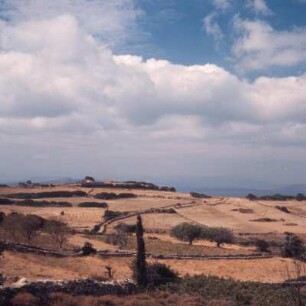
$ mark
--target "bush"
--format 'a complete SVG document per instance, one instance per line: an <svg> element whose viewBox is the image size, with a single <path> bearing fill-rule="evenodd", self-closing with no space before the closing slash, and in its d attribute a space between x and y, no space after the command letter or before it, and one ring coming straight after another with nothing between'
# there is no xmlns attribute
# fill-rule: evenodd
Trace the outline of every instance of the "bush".
<svg viewBox="0 0 306 306"><path fill-rule="evenodd" d="M91 243L87 242L85 242L83 247L81 248L82 254L83 256L87 256L92 254L96 254L97 250L95 249Z"/></svg>
<svg viewBox="0 0 306 306"><path fill-rule="evenodd" d="M10 205L14 203L12 200L5 198L0 198L0 205Z"/></svg>
<svg viewBox="0 0 306 306"><path fill-rule="evenodd" d="M130 224L120 223L118 224L117 224L114 228L117 232L122 233L122 232L127 234L131 234L135 233L136 229L136 225L134 224Z"/></svg>
<svg viewBox="0 0 306 306"><path fill-rule="evenodd" d="M75 190L77 191L51 191L47 192L29 193L19 193L9 194L5 196L9 198L24 199L33 199L48 198L67 197L86 197L87 195L87 193L83 191Z"/></svg>
<svg viewBox="0 0 306 306"><path fill-rule="evenodd" d="M281 211L286 213L290 213L290 212L286 206L277 206L279 205L275 206L275 208Z"/></svg>
<svg viewBox="0 0 306 306"><path fill-rule="evenodd" d="M270 246L268 242L262 239L258 239L255 241L255 245L258 251L263 252L270 252L269 248Z"/></svg>
<svg viewBox="0 0 306 306"><path fill-rule="evenodd" d="M190 195L195 198L210 198L212 197L208 195L195 192L190 192Z"/></svg>
<svg viewBox="0 0 306 306"><path fill-rule="evenodd" d="M283 257L300 258L302 258L302 260L305 256L305 251L306 251L303 240L301 239L296 235L292 233L287 233L289 232L286 233L285 242L282 248L281 253Z"/></svg>
<svg viewBox="0 0 306 306"><path fill-rule="evenodd" d="M257 196L251 193L248 194L248 196L247 194L245 198L250 200L253 201L258 199Z"/></svg>
<svg viewBox="0 0 306 306"><path fill-rule="evenodd" d="M72 207L72 204L68 202L64 202L46 201L36 201L29 199L25 200L19 201L14 202L15 205L19 206L23 206L40 207Z"/></svg>
<svg viewBox="0 0 306 306"><path fill-rule="evenodd" d="M78 207L86 207L101 208L108 208L108 204L104 202L83 202L79 204L78 203Z"/></svg>
<svg viewBox="0 0 306 306"><path fill-rule="evenodd" d="M146 267L147 273L148 287L152 288L167 284L168 283L177 281L179 279L178 274L167 265L156 261L156 262L151 263L147 263ZM132 278L136 280L136 262L134 259L130 267L132 271Z"/></svg>
<svg viewBox="0 0 306 306"><path fill-rule="evenodd" d="M98 199L109 200L117 199L128 198L136 198L137 196L135 194L131 193L121 193L117 194L112 192L103 192L96 194L94 197Z"/></svg>
<svg viewBox="0 0 306 306"><path fill-rule="evenodd" d="M185 241L192 245L193 241L201 238L202 231L202 227L201 226L190 223L184 222L173 227L170 232L170 235L182 241Z"/></svg>
<svg viewBox="0 0 306 306"><path fill-rule="evenodd" d="M127 236L125 233L121 233L117 234L116 233L112 233L112 234L105 235L104 240L107 243L113 245L119 246L119 248L122 248L126 246L128 241Z"/></svg>
<svg viewBox="0 0 306 306"><path fill-rule="evenodd" d="M106 209L108 210L105 210L103 217L105 221L106 221L122 216L129 214L126 212L114 211L110 210Z"/></svg>

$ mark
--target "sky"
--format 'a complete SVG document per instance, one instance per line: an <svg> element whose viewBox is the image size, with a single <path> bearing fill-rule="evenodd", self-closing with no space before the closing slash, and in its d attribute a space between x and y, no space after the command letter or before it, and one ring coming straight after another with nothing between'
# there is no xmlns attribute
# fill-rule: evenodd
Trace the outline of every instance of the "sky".
<svg viewBox="0 0 306 306"><path fill-rule="evenodd" d="M300 0L22 0L0 0L0 183L27 179L78 178L90 175L100 179L134 180L147 180L162 184L219 187L248 187L259 188L306 183L306 0Z"/></svg>

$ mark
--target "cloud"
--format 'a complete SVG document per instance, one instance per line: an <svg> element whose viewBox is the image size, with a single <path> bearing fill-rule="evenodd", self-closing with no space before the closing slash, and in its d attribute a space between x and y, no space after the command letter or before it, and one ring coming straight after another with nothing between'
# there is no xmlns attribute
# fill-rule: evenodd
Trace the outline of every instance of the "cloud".
<svg viewBox="0 0 306 306"><path fill-rule="evenodd" d="M4 51L0 55L0 96L1 100L0 119L0 133L30 134L43 133L93 134L98 133L125 133L129 135L141 132L153 138L180 137L184 135L193 139L213 139L222 136L225 127L231 138L241 139L246 142L249 138L242 134L236 126L248 124L250 128L243 129L247 135L261 130L262 125L267 130L278 125L289 125L291 138L305 127L305 117L306 79L305 74L299 77L277 78L259 78L252 82L240 79L221 67L211 64L189 66L174 64L168 61L156 59L143 60L141 57L129 55L114 55L111 50L81 28L76 18L70 15L63 15L51 19L39 21L25 21L19 24L2 23L2 47Z"/></svg>
<svg viewBox="0 0 306 306"><path fill-rule="evenodd" d="M119 49L126 48L133 43L136 44L147 42L146 33L142 32L137 25L138 20L144 13L136 5L134 0L114 0L110 1L106 0L76 0L72 1L68 0L54 0L50 1L32 0L3 0L1 3L1 9L0 14L2 18L13 24L17 22L22 22L32 20L43 20L55 18L62 15L71 15L75 17L82 29L91 34L113 49Z"/></svg>
<svg viewBox="0 0 306 306"><path fill-rule="evenodd" d="M265 1L266 0L249 0L247 3L247 5L250 9L254 11L255 14L268 16L273 14L271 10L268 7Z"/></svg>
<svg viewBox="0 0 306 306"><path fill-rule="evenodd" d="M199 173L203 167L221 173L225 169L218 165L230 160L245 158L245 163L260 151L253 147L282 147L300 162L304 160L300 152L306 145L305 133L306 127L305 115L306 75L282 78L259 77L253 81L242 79L218 65L208 63L200 65L181 65L155 58L147 59L129 54L119 55L111 49L109 42L91 33L79 17L67 12L59 15L42 18L24 18L20 21L1 21L0 84L0 157L7 162L0 171L16 176L20 173L47 173L63 175L68 172L76 176L91 170L93 175L121 178L133 172L137 178L146 173L158 176ZM241 147L250 149L241 151Z"/></svg>
<svg viewBox="0 0 306 306"><path fill-rule="evenodd" d="M217 9L221 10L225 10L229 8L231 5L232 0L212 0L213 4L216 8Z"/></svg>
<svg viewBox="0 0 306 306"><path fill-rule="evenodd" d="M237 60L240 68L247 71L250 70L263 70L272 67L290 67L306 62L306 27L295 28L290 31L278 31L274 29L266 22L259 20L252 21L235 18L235 29L238 37L235 42L232 49L233 53Z"/></svg>
<svg viewBox="0 0 306 306"><path fill-rule="evenodd" d="M221 28L217 22L213 19L216 17L214 13L207 15L203 20L203 27L207 34L212 36L217 44L221 41L223 37L223 33Z"/></svg>

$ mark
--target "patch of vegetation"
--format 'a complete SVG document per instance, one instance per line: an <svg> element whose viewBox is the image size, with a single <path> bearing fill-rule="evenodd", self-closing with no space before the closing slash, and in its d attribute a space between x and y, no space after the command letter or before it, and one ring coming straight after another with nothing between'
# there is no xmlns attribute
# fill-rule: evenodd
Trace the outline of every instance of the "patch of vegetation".
<svg viewBox="0 0 306 306"><path fill-rule="evenodd" d="M160 187L154 184L146 182L129 181L123 182L109 182L111 183L100 182L87 180L87 181L84 180L81 184L82 187L95 188L113 188L128 189L149 190L154 190L161 191L176 192L176 189L173 187L164 186Z"/></svg>
<svg viewBox="0 0 306 306"><path fill-rule="evenodd" d="M233 209L230 211L236 211L242 213L248 214L250 213L254 213L254 210L253 209L245 208L236 208L238 209Z"/></svg>
<svg viewBox="0 0 306 306"><path fill-rule="evenodd" d="M96 208L108 208L108 204L104 202L83 202L79 204L78 203L78 207L85 207L89 208L87 207Z"/></svg>
<svg viewBox="0 0 306 306"><path fill-rule="evenodd" d="M96 194L94 197L98 199L109 200L119 199L136 198L137 196L135 194L131 193L118 193L120 194L106 192L103 192Z"/></svg>
<svg viewBox="0 0 306 306"><path fill-rule="evenodd" d="M264 218L253 219L249 221L258 222L276 222L279 220L267 217L262 217Z"/></svg>
<svg viewBox="0 0 306 306"><path fill-rule="evenodd" d="M97 251L90 242L85 242L82 248L81 249L82 254L83 256L87 256L96 254Z"/></svg>
<svg viewBox="0 0 306 306"><path fill-rule="evenodd" d="M154 213L162 213L169 214L173 214L177 213L175 209L171 208L156 208L158 209L154 209Z"/></svg>
<svg viewBox="0 0 306 306"><path fill-rule="evenodd" d="M178 274L169 266L163 263L162 263L155 261L155 262L146 264L146 270L148 285L148 287L152 289L155 288L159 287L168 283L175 282L179 280ZM132 278L136 280L136 260L133 260L130 266L130 268L132 272Z"/></svg>
<svg viewBox="0 0 306 306"><path fill-rule="evenodd" d="M296 200L301 201L306 200L306 195L299 193L295 196L289 195L285 195L277 194L271 195L257 196L251 193L250 192L247 196L246 194L246 198L250 200L262 200L279 201Z"/></svg>
<svg viewBox="0 0 306 306"><path fill-rule="evenodd" d="M304 244L303 240L296 235L292 233L286 231L285 242L282 248L281 253L283 257L288 257L301 259L305 260L306 258L306 248Z"/></svg>
<svg viewBox="0 0 306 306"><path fill-rule="evenodd" d="M13 201L7 198L0 198L0 205L10 205L14 203Z"/></svg>
<svg viewBox="0 0 306 306"><path fill-rule="evenodd" d="M121 232L122 233L114 233L103 235L102 240L106 243L117 246L120 248L122 248L126 246L128 242L128 239L126 234Z"/></svg>
<svg viewBox="0 0 306 306"><path fill-rule="evenodd" d="M6 306L10 305L17 306L40 306L44 305L53 306L82 306L86 305L105 306L159 306L163 305L172 306L184 305L193 306L202 306L206 305L206 299L197 295L187 295L189 294L180 295L173 293L162 291L153 291L155 292L140 293L132 295L126 296L107 295L103 296L87 295L71 295L67 293L58 292L41 295L34 295L28 292L21 292L12 297L4 297L0 299L0 306ZM228 304L210 304L210 306L216 305L223 306L233 306ZM220 299L219 303L223 303Z"/></svg>
<svg viewBox="0 0 306 306"><path fill-rule="evenodd" d="M152 235L151 237L145 237L146 252L152 254L168 255L187 256L200 256L223 255L246 254L250 254L250 252L246 250L237 250L221 248L217 248L212 246L194 245L191 245L183 243L173 243L169 241L164 241L160 239L152 239ZM134 236L128 236L128 245L124 248L131 250L136 250L136 241Z"/></svg>
<svg viewBox="0 0 306 306"><path fill-rule="evenodd" d="M21 201L16 201L15 200L14 205L21 206L41 207L72 207L72 204L68 202L64 202L48 201L43 200L43 201L25 200Z"/></svg>
<svg viewBox="0 0 306 306"><path fill-rule="evenodd" d="M261 252L266 252L270 253L270 248L269 250L270 246L269 243L265 240L262 239L258 239L255 241L255 245L258 251Z"/></svg>
<svg viewBox="0 0 306 306"><path fill-rule="evenodd" d="M276 205L275 208L281 211L286 213L290 213L289 209L285 206L280 206Z"/></svg>
<svg viewBox="0 0 306 306"><path fill-rule="evenodd" d="M210 198L212 197L208 195L195 192L190 192L190 195L195 198Z"/></svg>
<svg viewBox="0 0 306 306"><path fill-rule="evenodd" d="M28 193L15 193L6 195L7 198L24 199L31 199L50 198L55 198L60 197L58 198L67 197L86 197L87 193L83 191L75 190L77 191L50 191L46 192Z"/></svg>
<svg viewBox="0 0 306 306"><path fill-rule="evenodd" d="M105 221L108 221L115 218L123 216L128 215L128 212L115 211L109 210L107 210L109 209L105 210L103 217Z"/></svg>
<svg viewBox="0 0 306 306"><path fill-rule="evenodd" d="M136 232L136 225L134 224L130 224L121 223L117 224L114 228L118 233L124 233L130 235Z"/></svg>
<svg viewBox="0 0 306 306"><path fill-rule="evenodd" d="M179 224L171 229L170 234L174 237L182 241L187 241L191 245L194 240L207 240L211 241L216 242L217 247L224 243L232 243L236 240L233 234L229 229L218 227L210 227L202 226L195 224L185 222L180 224Z"/></svg>
<svg viewBox="0 0 306 306"><path fill-rule="evenodd" d="M223 279L212 276L198 275L196 276L186 276L179 281L174 283L170 283L162 287L162 290L181 295L186 294L195 295L199 295L203 297L208 301L219 299L224 301L228 301L227 304L210 304L213 305L236 305L240 306L253 305L269 306L273 305L278 306L282 306L295 305L289 288L286 288L281 285L277 285L253 282L247 282L235 281L231 279Z"/></svg>

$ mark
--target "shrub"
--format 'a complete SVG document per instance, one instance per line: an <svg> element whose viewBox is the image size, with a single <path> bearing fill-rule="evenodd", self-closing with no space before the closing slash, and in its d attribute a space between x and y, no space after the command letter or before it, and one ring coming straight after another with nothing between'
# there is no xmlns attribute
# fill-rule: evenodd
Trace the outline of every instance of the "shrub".
<svg viewBox="0 0 306 306"><path fill-rule="evenodd" d="M121 223L117 224L114 228L117 232L121 233L122 232L130 235L134 233L135 233L136 229L136 225L134 224L130 224Z"/></svg>
<svg viewBox="0 0 306 306"><path fill-rule="evenodd" d="M117 194L112 192L103 192L96 194L94 197L98 199L109 200L117 199L128 198L133 198L138 197L135 194L131 193L121 193Z"/></svg>
<svg viewBox="0 0 306 306"><path fill-rule="evenodd" d="M277 222L278 220L272 218L264 217L263 218L253 219L249 221L256 222Z"/></svg>
<svg viewBox="0 0 306 306"><path fill-rule="evenodd" d="M114 233L106 235L105 236L104 241L109 244L119 246L119 248L125 247L126 246L128 241L127 236L126 234L121 232L121 233L118 234Z"/></svg>
<svg viewBox="0 0 306 306"><path fill-rule="evenodd" d="M190 195L195 198L210 198L212 197L208 195L195 192L190 192Z"/></svg>
<svg viewBox="0 0 306 306"><path fill-rule="evenodd" d="M91 243L87 242L86 241L81 249L82 254L83 256L87 256L92 254L96 254L97 250L95 249Z"/></svg>
<svg viewBox="0 0 306 306"><path fill-rule="evenodd" d="M295 198L296 198L297 201L301 201L306 200L306 196L304 194L300 193L298 193Z"/></svg>
<svg viewBox="0 0 306 306"><path fill-rule="evenodd" d="M250 200L253 201L258 199L257 196L251 193L248 194L248 196L247 194L245 198Z"/></svg>
<svg viewBox="0 0 306 306"><path fill-rule="evenodd" d="M129 214L126 212L114 211L110 210L106 209L108 210L105 210L103 217L105 221L106 221L122 216Z"/></svg>
<svg viewBox="0 0 306 306"><path fill-rule="evenodd" d="M33 199L48 198L67 197L86 197L87 195L87 193L83 191L75 190L77 191L53 191L33 193L19 193L9 194L5 196L9 198L24 199Z"/></svg>
<svg viewBox="0 0 306 306"><path fill-rule="evenodd" d="M255 245L258 251L263 252L270 252L269 248L270 246L268 242L262 239L258 239L255 241Z"/></svg>
<svg viewBox="0 0 306 306"><path fill-rule="evenodd" d="M10 205L14 203L12 200L5 198L0 198L0 205Z"/></svg>
<svg viewBox="0 0 306 306"><path fill-rule="evenodd" d="M78 203L78 207L86 207L101 208L107 208L108 206L108 204L104 202L83 202L79 204Z"/></svg>
<svg viewBox="0 0 306 306"><path fill-rule="evenodd" d="M302 258L305 256L305 248L303 240L301 239L296 235L292 233L287 233L289 232L286 233L285 242L282 248L281 253L283 257Z"/></svg>
<svg viewBox="0 0 306 306"><path fill-rule="evenodd" d="M156 261L156 262L151 263L147 263L147 273L148 287L152 288L167 284L168 283L177 281L179 279L178 274L167 265L163 263L160 263ZM133 260L130 266L130 267L132 271L132 278L136 280L136 262L137 261Z"/></svg>
<svg viewBox="0 0 306 306"><path fill-rule="evenodd" d="M64 202L46 201L36 201L29 199L25 199L27 200L18 201L14 202L15 205L22 206L41 207L72 207L72 204L68 202Z"/></svg>
<svg viewBox="0 0 306 306"><path fill-rule="evenodd" d="M286 213L290 213L290 212L286 206L277 206L279 205L275 206L275 208L281 211Z"/></svg>
<svg viewBox="0 0 306 306"><path fill-rule="evenodd" d="M1 225L5 218L5 213L1 211L0 212L0 225Z"/></svg>
<svg viewBox="0 0 306 306"><path fill-rule="evenodd" d="M171 236L172 236L182 241L185 241L192 245L193 241L197 239L201 238L202 231L202 227L201 226L190 223L184 222L173 227L170 232Z"/></svg>

